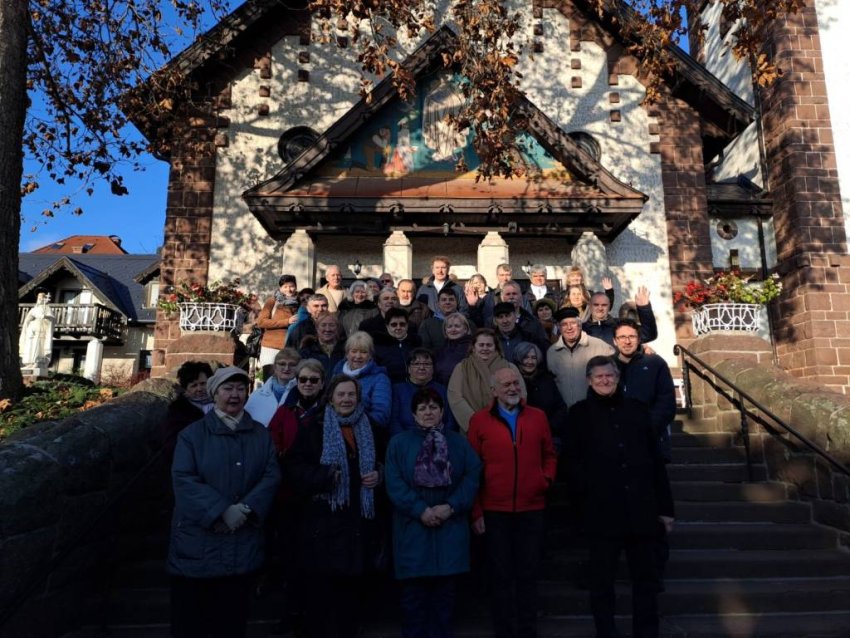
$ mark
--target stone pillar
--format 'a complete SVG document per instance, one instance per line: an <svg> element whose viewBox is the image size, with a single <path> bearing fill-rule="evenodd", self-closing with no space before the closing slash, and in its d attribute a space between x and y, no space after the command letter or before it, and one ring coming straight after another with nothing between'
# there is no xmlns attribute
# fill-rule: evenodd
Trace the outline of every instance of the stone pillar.
<svg viewBox="0 0 850 638"><path fill-rule="evenodd" d="M409 239L402 231L393 231L383 245L383 267L384 271L392 275L396 282L403 278L412 278L412 245Z"/></svg>
<svg viewBox="0 0 850 638"><path fill-rule="evenodd" d="M770 87L761 92L767 171L767 187L773 200L778 264L784 287L780 303L772 306L779 364L796 377L812 379L834 389L850 392L850 349L846 348L846 327L850 314L850 280L844 216L839 188L831 113L840 117L841 104L829 104L824 73L817 16L814 0L808 0L799 12L775 23L770 38L777 64L786 72Z"/></svg>
<svg viewBox="0 0 850 638"><path fill-rule="evenodd" d="M86 350L86 356L83 374L85 378L97 383L100 377L104 349L103 344L100 340L94 339L88 342Z"/></svg>
<svg viewBox="0 0 850 638"><path fill-rule="evenodd" d="M495 286L497 281L496 274L497 266L502 263L509 263L509 246L498 232L490 231L486 235L482 240L478 247L477 260L477 270L484 276L491 287Z"/></svg>
<svg viewBox="0 0 850 638"><path fill-rule="evenodd" d="M294 275L299 289L307 287L314 287L315 263L315 246L312 239L304 229L296 229L283 245L282 264L281 272Z"/></svg>
<svg viewBox="0 0 850 638"><path fill-rule="evenodd" d="M585 231L579 239L571 252L571 261L572 265L580 267L584 276L584 282L589 290L602 290L601 281L603 277L610 276L608 266L607 253L604 245L601 241L593 232Z"/></svg>

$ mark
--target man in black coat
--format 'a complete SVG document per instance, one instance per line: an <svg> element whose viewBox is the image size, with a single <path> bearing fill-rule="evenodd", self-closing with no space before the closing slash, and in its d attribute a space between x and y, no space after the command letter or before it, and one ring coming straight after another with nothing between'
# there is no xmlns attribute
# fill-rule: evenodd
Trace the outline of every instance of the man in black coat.
<svg viewBox="0 0 850 638"><path fill-rule="evenodd" d="M614 339L614 330L617 324L617 319L610 314L612 304L609 296L604 292L595 292L591 298L591 316L582 326L583 331L590 335L601 339L610 345L615 346ZM644 286L640 286L635 296L635 309L640 321L639 327L641 342L647 343L657 339L657 325L649 298L649 290Z"/></svg>
<svg viewBox="0 0 850 638"><path fill-rule="evenodd" d="M673 501L665 466L659 454L652 428L649 410L642 402L624 396L618 388L619 372L617 365L608 357L596 356L587 363L588 397L570 408L564 445L565 461L571 493L580 510L580 518L590 551L590 597L597 638L615 638L619 636L615 623L615 596L614 585L620 551L626 551L632 585L633 615L632 636L636 638L657 638L659 634L657 599L660 583L654 555L658 534L672 529L674 513Z"/></svg>

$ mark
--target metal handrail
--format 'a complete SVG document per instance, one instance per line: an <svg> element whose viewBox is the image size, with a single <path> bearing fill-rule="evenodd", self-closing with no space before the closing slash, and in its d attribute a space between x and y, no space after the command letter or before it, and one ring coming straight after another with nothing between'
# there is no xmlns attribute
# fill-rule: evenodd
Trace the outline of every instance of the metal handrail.
<svg viewBox="0 0 850 638"><path fill-rule="evenodd" d="M827 462L835 469L846 476L850 476L850 469L814 442L788 424L758 401L741 389L696 355L680 344L674 344L674 354L682 357L683 385L688 416L692 417L692 409L690 375L691 371L709 384L716 392L724 397L738 409L741 415L741 429L747 460L749 479L753 480L752 468L750 454L748 416L764 426L772 429L781 428ZM704 370L691 366L691 360L703 368ZM747 403L751 404L758 412L748 409ZM728 386L728 390L720 386L718 381ZM713 380L705 371L714 376Z"/></svg>

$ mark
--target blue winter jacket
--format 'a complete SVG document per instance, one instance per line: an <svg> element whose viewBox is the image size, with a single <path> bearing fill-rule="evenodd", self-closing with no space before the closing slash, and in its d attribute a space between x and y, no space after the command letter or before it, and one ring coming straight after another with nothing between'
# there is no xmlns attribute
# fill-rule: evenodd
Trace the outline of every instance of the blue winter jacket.
<svg viewBox="0 0 850 638"><path fill-rule="evenodd" d="M262 567L264 552L264 534L263 523L270 511L281 477L274 446L267 430L246 412L235 430L230 429L211 411L200 420L193 423L180 432L175 449L172 476L175 499L167 564L168 573L191 578L211 578L250 573ZM221 515L231 504L244 503L253 511L245 524L233 533L221 530Z"/></svg>
<svg viewBox="0 0 850 638"><path fill-rule="evenodd" d="M468 518L480 481L481 463L466 439L459 433L443 430L447 439L451 472L451 483L448 487L432 488L416 486L413 481L415 462L425 436L425 430L418 428L400 433L391 439L386 457L385 470L386 489L393 506L393 552L396 579L451 575L469 571L470 528ZM419 518L427 507L448 503L454 511L453 515L439 527L426 527Z"/></svg>
<svg viewBox="0 0 850 638"><path fill-rule="evenodd" d="M373 360L368 362L356 378L361 386L361 400L364 405L365 412L372 425L387 429L389 426L391 413L392 391L391 384L385 368L378 365ZM341 360L334 368L332 376L339 374L344 374L343 370L346 360Z"/></svg>

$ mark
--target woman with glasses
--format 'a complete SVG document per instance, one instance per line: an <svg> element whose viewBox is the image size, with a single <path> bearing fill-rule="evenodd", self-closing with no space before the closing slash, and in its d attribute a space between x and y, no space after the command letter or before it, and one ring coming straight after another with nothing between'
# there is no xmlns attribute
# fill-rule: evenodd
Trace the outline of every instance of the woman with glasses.
<svg viewBox="0 0 850 638"><path fill-rule="evenodd" d="M297 558L307 610L306 632L309 638L350 638L358 634L366 576L371 569L373 540L377 537L375 491L381 481L372 429L363 404L359 381L345 375L336 375L329 383L325 400L316 424L301 429L285 459L285 473L296 494L304 504L299 525Z"/></svg>
<svg viewBox="0 0 850 638"><path fill-rule="evenodd" d="M304 602L300 585L304 575L294 573L292 566L296 565L298 555L297 530L301 515L302 503L295 497L291 485L283 483L278 492L269 532L274 560L272 566L274 573L281 575L286 583L285 611L280 622L274 629L274 633L285 633L302 625ZM320 415L320 405L324 383L324 370L321 362L314 359L305 359L300 362L295 370L296 385L276 412L269 424L269 432L276 449L279 461L282 465L298 434L302 429L315 427Z"/></svg>
<svg viewBox="0 0 850 638"><path fill-rule="evenodd" d="M375 359L378 364L385 367L391 382L395 383L403 381L407 375L407 361L412 350L421 345L421 340L417 334L410 332L408 314L405 310L398 308L391 308L385 313L384 318L386 328L384 333L378 333L373 335L375 342Z"/></svg>
<svg viewBox="0 0 850 638"><path fill-rule="evenodd" d="M456 575L470 571L470 536L468 519L479 484L481 463L464 436L447 428L444 418L445 404L441 393L425 386L416 392L406 407L415 424L414 428L400 433L392 439L387 453L385 473L387 491L393 506L393 550L395 575L401 584L402 638L451 638Z"/></svg>
<svg viewBox="0 0 850 638"><path fill-rule="evenodd" d="M546 368L544 356L538 347L534 343L522 342L515 347L513 355L513 362L518 368L525 383L528 395L526 401L527 405L541 409L546 413L552 432L553 444L560 453L561 436L566 423L567 407L557 387L554 377Z"/></svg>
<svg viewBox="0 0 850 638"><path fill-rule="evenodd" d="M283 404L288 394L295 385L295 370L301 358L298 352L292 348L284 348L276 354L273 361L272 376L258 389L250 395L245 407L254 420L267 427L279 406Z"/></svg>
<svg viewBox="0 0 850 638"><path fill-rule="evenodd" d="M434 357L429 349L419 347L412 350L409 355L407 363L407 379L393 384L392 413L390 423L390 436L394 436L400 432L414 429L416 424L413 414L409 408L413 396L421 390L427 388L435 391L443 398L443 404L447 405L447 394L446 387L434 380ZM456 431L457 425L450 412L446 412L445 417L447 427Z"/></svg>

